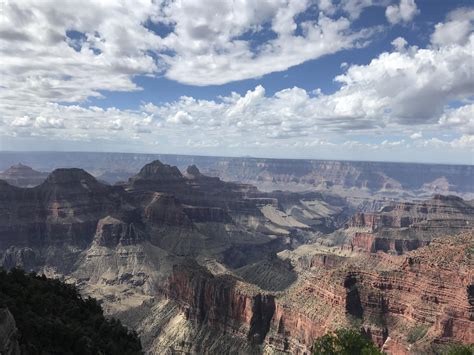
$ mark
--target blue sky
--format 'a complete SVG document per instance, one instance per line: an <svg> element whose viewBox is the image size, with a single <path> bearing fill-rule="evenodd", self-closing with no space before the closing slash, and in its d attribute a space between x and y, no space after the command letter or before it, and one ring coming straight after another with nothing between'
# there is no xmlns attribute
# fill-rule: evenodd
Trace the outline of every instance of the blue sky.
<svg viewBox="0 0 474 355"><path fill-rule="evenodd" d="M474 131L473 27L474 10L470 1L412 0L355 0L201 1L89 1L6 2L5 16L0 20L0 46L2 61L0 85L0 150L66 150L144 152L240 156L245 155L276 157L474 163Z"/></svg>

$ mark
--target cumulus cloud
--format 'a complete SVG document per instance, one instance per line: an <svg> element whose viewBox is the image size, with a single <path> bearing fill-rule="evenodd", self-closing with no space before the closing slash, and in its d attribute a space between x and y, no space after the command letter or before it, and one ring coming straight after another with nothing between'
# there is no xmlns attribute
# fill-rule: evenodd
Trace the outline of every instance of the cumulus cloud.
<svg viewBox="0 0 474 355"><path fill-rule="evenodd" d="M25 116L15 118L11 123L11 127L15 127L22 128L32 127L48 129L53 128L57 129L61 129L65 128L64 120L60 118L56 118L39 116L35 118L30 117L27 115L23 115Z"/></svg>
<svg viewBox="0 0 474 355"><path fill-rule="evenodd" d="M431 36L431 42L435 45L442 46L455 44L462 45L466 43L474 28L474 9L470 8L462 8L451 12L448 16L448 21L436 24L434 33Z"/></svg>
<svg viewBox="0 0 474 355"><path fill-rule="evenodd" d="M386 8L385 14L388 21L392 24L396 24L402 22L406 23L412 21L415 16L419 11L414 0L400 0L399 5L391 5Z"/></svg>
<svg viewBox="0 0 474 355"><path fill-rule="evenodd" d="M41 137L48 140L60 140L88 142L92 140L125 141L135 134L151 132L157 128L157 124L147 112L132 111L113 108L104 109L92 106L88 107L83 107L75 105L65 105L49 103L43 106L28 106L16 108L20 115L0 127L0 137L9 135L26 137L30 136ZM0 108L0 113L5 111Z"/></svg>
<svg viewBox="0 0 474 355"><path fill-rule="evenodd" d="M109 128L112 130L118 131L123 130L122 122L121 119L115 119L110 122Z"/></svg>
<svg viewBox="0 0 474 355"><path fill-rule="evenodd" d="M38 116L35 121L35 125L40 128L51 129L49 128L61 129L65 128L64 120L61 118L48 117Z"/></svg>
<svg viewBox="0 0 474 355"><path fill-rule="evenodd" d="M25 116L19 117L14 118L12 122L11 120L11 126L14 127L31 127L33 124L34 122L35 121L28 116L26 114Z"/></svg>
<svg viewBox="0 0 474 355"><path fill-rule="evenodd" d="M396 50L396 51L401 52L405 50L408 43L403 37L398 37L391 42L391 43Z"/></svg>
<svg viewBox="0 0 474 355"><path fill-rule="evenodd" d="M179 110L175 114L170 116L167 120L167 122L177 124L182 124L189 125L193 123L193 118L187 112Z"/></svg>
<svg viewBox="0 0 474 355"><path fill-rule="evenodd" d="M455 109L450 109L445 112L441 117L439 121L440 125L444 128L455 128L463 133L467 134L474 135L474 104L468 104Z"/></svg>
<svg viewBox="0 0 474 355"><path fill-rule="evenodd" d="M466 45L452 45L429 49L409 48L405 51L386 52L381 54L366 65L354 65L335 79L344 86L331 97L333 102L338 102L334 109L344 112L362 115L370 117L382 117L405 124L413 124L428 123L438 119L443 112L445 106L453 99L466 99L472 95L472 88L474 84L474 73L472 69L474 37L472 33Z"/></svg>

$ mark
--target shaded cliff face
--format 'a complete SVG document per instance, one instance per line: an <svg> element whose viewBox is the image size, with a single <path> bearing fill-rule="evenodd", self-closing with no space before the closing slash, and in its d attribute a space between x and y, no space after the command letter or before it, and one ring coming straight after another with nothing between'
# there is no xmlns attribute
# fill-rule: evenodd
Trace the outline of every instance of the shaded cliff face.
<svg viewBox="0 0 474 355"><path fill-rule="evenodd" d="M279 191L266 194L247 184L229 183L203 174L193 165L183 175L177 168L158 162L151 162L127 182L116 186L104 185L82 169L57 169L38 187L23 189L0 181L0 262L5 267L21 266L75 283L83 293L99 299L107 313L116 315L139 332L147 350L156 354L172 351L199 353L230 353L255 354L276 352L300 354L309 353L314 339L337 327L356 325L363 328L379 345L408 349L408 330L423 327L427 334L413 345L424 350L435 341L454 339L465 343L472 340L469 332L472 313L472 273L463 250L472 250L472 233L452 239L442 231L470 232L472 228L460 228L471 222L473 212L471 204L459 198L438 196L431 201L389 205L376 214L357 214L343 227L351 210L344 198L321 192L292 193ZM408 254L401 256L386 254L399 249ZM356 249L373 252L380 250L388 253L358 253ZM447 239L432 242L436 235ZM434 243L425 247L422 241Z"/></svg>
<svg viewBox="0 0 474 355"><path fill-rule="evenodd" d="M11 246L20 247L42 247L67 244L83 247L90 242L98 220L103 216L119 210L122 205L122 201L119 188L110 187L99 183L91 175L80 169L58 169L49 175L47 179L39 186L28 189L22 189L9 185L4 182L0 183L0 208L2 212L0 216L0 245L2 250Z"/></svg>

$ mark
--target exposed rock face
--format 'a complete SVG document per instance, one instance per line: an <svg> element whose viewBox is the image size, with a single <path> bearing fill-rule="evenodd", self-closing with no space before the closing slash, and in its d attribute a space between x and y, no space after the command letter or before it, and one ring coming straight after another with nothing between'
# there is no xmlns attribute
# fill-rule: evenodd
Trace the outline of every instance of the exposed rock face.
<svg viewBox="0 0 474 355"><path fill-rule="evenodd" d="M356 232L353 237L351 243L351 250L361 250L370 253L374 253L379 251L386 252L394 252L398 254L402 254L429 244L430 240L408 239L398 239L379 237L375 234L369 233L364 233Z"/></svg>
<svg viewBox="0 0 474 355"><path fill-rule="evenodd" d="M401 254L429 244L432 239L438 236L456 234L465 231L471 230L474 223L474 206L472 201L466 201L456 196L435 195L432 199L428 200L389 204L381 208L379 212L360 212L353 215L345 225L346 230L342 233L348 237L341 242L354 251L375 252L380 251Z"/></svg>
<svg viewBox="0 0 474 355"><path fill-rule="evenodd" d="M98 221L96 235L94 241L100 246L111 247L115 247L119 244L124 245L129 245L144 241L145 240L143 232L136 228L133 223L127 224L122 221L110 216L108 216Z"/></svg>
<svg viewBox="0 0 474 355"><path fill-rule="evenodd" d="M208 273L185 266L174 269L169 279L166 296L180 304L187 319L200 323L204 322L208 325L221 328L223 332L239 332L245 329L243 336L252 343L261 344L267 335L275 309L274 296L258 294L250 296L235 289L235 281L224 277L215 277Z"/></svg>
<svg viewBox="0 0 474 355"><path fill-rule="evenodd" d="M193 324L191 331L195 338L190 339L184 334L174 333L173 350L197 353L211 353L228 349L237 346L244 353L274 353L309 354L314 340L331 329L358 324L381 347L393 354L430 353L433 340L440 342L454 340L465 343L472 343L474 334L472 300L472 284L474 276L471 269L471 256L465 252L474 246L474 234L468 233L449 240L440 240L404 256L380 255L360 258L328 259L317 257L321 262L309 268L305 263L297 282L283 292L265 292L227 276L215 276L192 264L175 267L162 292L171 303L177 303L173 311L183 314L185 319ZM169 329L178 318L167 319L165 309L157 307L155 316L166 320L157 327ZM424 335L410 343L408 336L413 329L425 329ZM154 354L164 351L159 342L154 342ZM204 349L197 347L199 343L207 345ZM210 332L214 335L210 340L206 335ZM227 337L232 334L232 341Z"/></svg>
<svg viewBox="0 0 474 355"><path fill-rule="evenodd" d="M471 203L455 197L436 196L433 200L390 205L377 213L356 214L344 227L343 223L351 211L344 198L320 192L295 193L283 192L264 193L249 185L224 182L214 177L207 177L192 165L183 176L177 168L153 161L126 183L115 186L106 186L81 169L57 169L38 187L22 189L0 181L0 263L7 268L18 266L63 278L78 285L84 294L98 297L107 313L117 315L139 332L148 351L157 354L176 351L195 353L231 353L256 354L278 352L307 355L315 338L340 326L360 325L380 346L405 350L409 348L407 332L414 327L426 327L426 334L412 345L423 352L435 341L456 340L466 343L472 341L472 310L473 276L469 266L473 241L471 222L474 214ZM467 233L460 237L447 238L446 231ZM446 237L440 241L435 236Z"/></svg>
<svg viewBox="0 0 474 355"><path fill-rule="evenodd" d="M36 186L40 184L45 180L49 173L41 172L37 171L28 166L27 166L20 163L12 166L0 174L0 179L8 182L9 184L20 187L31 187Z"/></svg>
<svg viewBox="0 0 474 355"><path fill-rule="evenodd" d="M453 196L436 195L430 200L409 202L390 204L382 208L379 212L371 213L357 213L349 220L348 227L366 227L373 231L377 231L385 227L392 228L404 228L408 227L412 228L433 229L447 227L451 228L470 229L472 220L474 215L474 206L471 202L465 201L459 197ZM438 224L439 220L444 223Z"/></svg>
<svg viewBox="0 0 474 355"><path fill-rule="evenodd" d="M7 355L21 355L20 348L18 342L18 334L14 318L8 309L9 308L0 308L0 353Z"/></svg>

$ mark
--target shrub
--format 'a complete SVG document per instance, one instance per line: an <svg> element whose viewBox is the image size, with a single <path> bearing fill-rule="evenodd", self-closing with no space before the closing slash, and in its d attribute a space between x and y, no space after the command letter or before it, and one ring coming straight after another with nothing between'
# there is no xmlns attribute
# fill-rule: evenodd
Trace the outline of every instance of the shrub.
<svg viewBox="0 0 474 355"><path fill-rule="evenodd" d="M383 354L366 336L355 330L349 329L339 329L333 333L329 333L317 339L313 347L313 355L378 355Z"/></svg>
<svg viewBox="0 0 474 355"><path fill-rule="evenodd" d="M418 325L411 328L408 332L407 337L407 341L411 344L412 344L421 339L425 336L428 330L428 327L422 325Z"/></svg>
<svg viewBox="0 0 474 355"><path fill-rule="evenodd" d="M447 348L446 351L446 355L473 355L474 353L474 345L461 345L455 344L457 345L452 345Z"/></svg>

